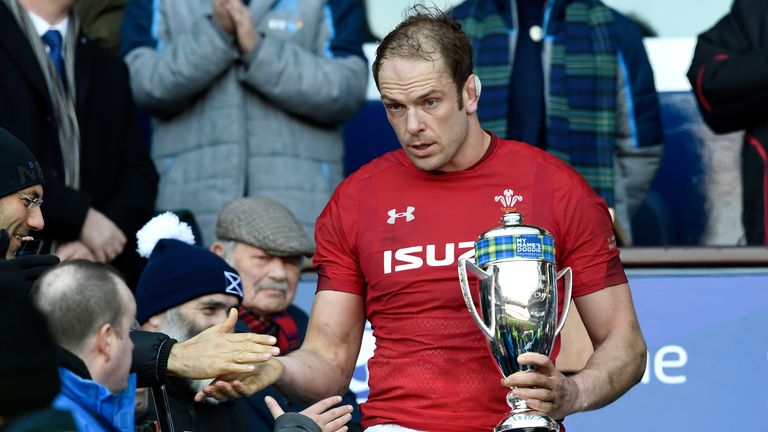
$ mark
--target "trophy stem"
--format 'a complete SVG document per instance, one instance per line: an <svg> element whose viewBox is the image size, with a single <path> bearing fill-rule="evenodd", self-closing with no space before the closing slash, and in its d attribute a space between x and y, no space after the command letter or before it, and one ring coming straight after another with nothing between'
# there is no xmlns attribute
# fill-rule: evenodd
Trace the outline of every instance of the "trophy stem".
<svg viewBox="0 0 768 432"><path fill-rule="evenodd" d="M545 415L534 410L528 407L524 399L515 398L511 390L507 395L507 402L512 411L500 421L494 429L494 432L559 432L560 430L558 423Z"/></svg>
<svg viewBox="0 0 768 432"><path fill-rule="evenodd" d="M521 414L527 412L534 411L528 407L526 402L524 399L520 399L514 396L512 391L507 392L507 402L508 406L512 409L512 414Z"/></svg>

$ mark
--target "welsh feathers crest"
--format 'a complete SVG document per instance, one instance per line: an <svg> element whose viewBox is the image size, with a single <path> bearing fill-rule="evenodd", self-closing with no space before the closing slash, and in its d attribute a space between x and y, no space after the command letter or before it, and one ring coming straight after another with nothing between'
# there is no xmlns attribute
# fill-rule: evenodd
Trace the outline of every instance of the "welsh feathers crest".
<svg viewBox="0 0 768 432"><path fill-rule="evenodd" d="M514 207L516 203L523 200L523 197L520 195L515 195L512 189L505 189L502 195L497 195L494 199L495 202L500 202L502 205L502 211L505 213L515 212L516 211Z"/></svg>

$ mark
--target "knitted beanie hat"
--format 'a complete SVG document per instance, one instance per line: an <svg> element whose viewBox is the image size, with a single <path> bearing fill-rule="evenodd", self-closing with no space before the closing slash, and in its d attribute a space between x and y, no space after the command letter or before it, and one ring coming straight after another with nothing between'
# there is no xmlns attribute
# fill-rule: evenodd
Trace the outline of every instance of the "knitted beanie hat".
<svg viewBox="0 0 768 432"><path fill-rule="evenodd" d="M137 306L137 319L142 325L151 317L199 297L219 293L233 295L241 302L244 294L239 274L221 258L212 252L194 245L194 238L189 225L179 221L175 214L168 212L151 219L137 234L139 254L148 258L147 264L139 279L135 294Z"/></svg>
<svg viewBox="0 0 768 432"><path fill-rule="evenodd" d="M7 195L26 188L30 186L44 183L42 170L33 153L18 139L2 128L0 128L0 168L0 197Z"/></svg>

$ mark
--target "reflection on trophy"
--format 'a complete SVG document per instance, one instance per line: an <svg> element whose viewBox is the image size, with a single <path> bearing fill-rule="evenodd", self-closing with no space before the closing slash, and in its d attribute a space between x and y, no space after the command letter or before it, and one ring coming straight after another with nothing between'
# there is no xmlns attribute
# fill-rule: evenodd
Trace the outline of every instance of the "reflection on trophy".
<svg viewBox="0 0 768 432"><path fill-rule="evenodd" d="M488 339L492 356L504 376L531 368L519 364L516 357L527 352L536 352L548 356L551 352L555 338L565 322L571 298L572 286L572 273L569 267L556 274L554 241L550 233L541 228L524 225L522 215L518 213L507 213L501 218L502 225L483 233L475 243L475 259L460 259L458 266L461 289L471 316ZM524 401L516 398L509 392L506 400L512 411L502 419L495 428L496 432L514 431L523 432L559 432L558 423L544 414L531 410ZM479 292L480 314L473 303L467 274L467 267L479 278ZM558 324L558 304L557 280L565 274L565 309Z"/></svg>

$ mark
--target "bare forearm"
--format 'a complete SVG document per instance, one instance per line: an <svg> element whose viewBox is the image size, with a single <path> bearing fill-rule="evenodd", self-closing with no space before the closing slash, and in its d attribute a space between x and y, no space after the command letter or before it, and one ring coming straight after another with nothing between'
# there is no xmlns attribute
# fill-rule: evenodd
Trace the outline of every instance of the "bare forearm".
<svg viewBox="0 0 768 432"><path fill-rule="evenodd" d="M573 401L574 405L568 409L569 413L598 409L613 402L641 380L646 364L646 345L640 332L637 328L628 335L612 335L599 346L590 358L584 369L570 378L575 384L578 390L578 397Z"/></svg>
<svg viewBox="0 0 768 432"><path fill-rule="evenodd" d="M285 368L281 377L275 384L279 391L291 400L313 402L333 395L344 394L348 389L353 370L336 366L313 350L308 348L303 348L283 357L278 358Z"/></svg>

